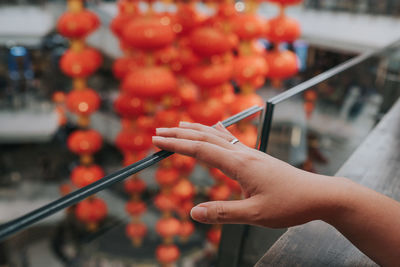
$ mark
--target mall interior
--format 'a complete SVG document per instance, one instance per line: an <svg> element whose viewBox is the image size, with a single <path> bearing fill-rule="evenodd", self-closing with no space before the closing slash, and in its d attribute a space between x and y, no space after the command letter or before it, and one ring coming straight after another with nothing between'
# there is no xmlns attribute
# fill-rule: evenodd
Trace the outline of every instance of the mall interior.
<svg viewBox="0 0 400 267"><path fill-rule="evenodd" d="M233 200L243 198L240 185L219 170L182 155L160 154L151 141L157 127L176 127L180 121L196 122L210 126L222 120L240 142L309 172L332 176L339 173L395 199L400 200L400 141L400 0L263 0L188 1L160 0L0 0L0 267L121 266L233 266L378 266L341 235L319 221L288 229L273 229L244 225L205 225L192 220L189 214L193 205L210 200ZM371 179L369 173L387 173ZM393 144L382 149L385 140Z"/></svg>

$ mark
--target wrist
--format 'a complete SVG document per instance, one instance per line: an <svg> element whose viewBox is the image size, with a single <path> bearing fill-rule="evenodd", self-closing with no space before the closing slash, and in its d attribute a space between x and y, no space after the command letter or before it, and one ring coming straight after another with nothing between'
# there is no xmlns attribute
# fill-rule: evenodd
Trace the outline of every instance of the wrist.
<svg viewBox="0 0 400 267"><path fill-rule="evenodd" d="M326 189L323 193L323 208L321 209L320 218L323 221L334 226L338 224L356 209L353 196L357 190L358 185L350 180L346 178L340 177L329 177L325 184Z"/></svg>

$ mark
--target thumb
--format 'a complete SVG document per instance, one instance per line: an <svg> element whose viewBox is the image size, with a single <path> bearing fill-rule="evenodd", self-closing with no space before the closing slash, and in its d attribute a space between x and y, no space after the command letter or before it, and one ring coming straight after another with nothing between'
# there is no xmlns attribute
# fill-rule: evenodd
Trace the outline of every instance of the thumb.
<svg viewBox="0 0 400 267"><path fill-rule="evenodd" d="M257 208L252 198L242 200L222 201L214 201L202 203L192 208L191 213L191 217L195 220L202 223L214 224L233 223L240 223L249 224L253 220L256 213Z"/></svg>

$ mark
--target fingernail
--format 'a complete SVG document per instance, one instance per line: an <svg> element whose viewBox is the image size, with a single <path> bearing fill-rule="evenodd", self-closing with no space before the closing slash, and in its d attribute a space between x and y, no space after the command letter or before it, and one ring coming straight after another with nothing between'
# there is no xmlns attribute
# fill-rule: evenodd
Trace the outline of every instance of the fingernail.
<svg viewBox="0 0 400 267"><path fill-rule="evenodd" d="M190 214L193 219L197 221L201 221L203 222L207 221L207 208L203 207L196 206L192 208Z"/></svg>
<svg viewBox="0 0 400 267"><path fill-rule="evenodd" d="M165 139L164 137L156 136L152 136L152 140L153 142L156 141L161 141Z"/></svg>
<svg viewBox="0 0 400 267"><path fill-rule="evenodd" d="M156 133L157 135L160 134L164 133L169 129L167 128L156 128Z"/></svg>
<svg viewBox="0 0 400 267"><path fill-rule="evenodd" d="M179 126L189 126L190 123L182 121L180 123L179 121Z"/></svg>
<svg viewBox="0 0 400 267"><path fill-rule="evenodd" d="M217 124L223 128L225 128L225 127L221 121L220 120Z"/></svg>

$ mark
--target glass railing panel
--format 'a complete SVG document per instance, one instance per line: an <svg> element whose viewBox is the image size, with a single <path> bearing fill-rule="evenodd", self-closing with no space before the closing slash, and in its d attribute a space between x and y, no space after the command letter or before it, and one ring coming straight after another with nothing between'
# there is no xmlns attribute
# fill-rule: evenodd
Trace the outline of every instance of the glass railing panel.
<svg viewBox="0 0 400 267"><path fill-rule="evenodd" d="M136 247L126 233L127 224L132 222L132 217L126 212L125 207L130 198L124 190L123 182L119 182L96 194L108 204L108 216L94 229L89 229L75 218L74 206L66 209L42 220L31 226L9 237L4 241L0 243L0 254L4 255L4 262L13 266L61 266L65 265L82 266L98 266L102 265L119 266L142 264L153 266L157 266L155 251L158 245L163 242L155 229L157 221L162 217L161 213L154 204L154 200L160 189L154 177L158 164L142 170L139 174L148 186L141 197L148 207L141 219L149 229L140 246ZM13 185L2 186L9 192L2 191L1 195L2 205L10 210L19 210L15 213L2 212L2 223L10 220L59 197L59 184L68 178L70 162L75 158L69 154L62 142L53 142L35 145L8 145L6 150L1 150L3 156L16 154L14 164L9 165L15 172L19 172L19 179L15 180ZM215 264L217 247L208 242L207 236L210 226L196 223L194 232L187 240L176 238L172 241L179 247L181 256L178 264L201 264L208 266ZM206 166L198 164L190 176L190 180L194 185L196 190L195 203L207 201L210 188L215 182ZM96 157L96 161L109 173L121 168L120 164L122 157L113 145L107 144ZM49 155L48 160L64 162L63 164L42 170L42 165L36 164L41 159L36 159L34 155ZM57 182L42 175L52 170L64 169L57 177ZM252 124L256 132L260 120L256 117ZM32 171L32 177L25 175ZM25 172L24 168L30 168Z"/></svg>
<svg viewBox="0 0 400 267"><path fill-rule="evenodd" d="M400 44L397 43L379 52L362 55L309 80L269 100L267 107L267 114L272 114L271 120L266 119L264 126L270 129L265 132L264 137L269 136L267 150L269 154L300 168L326 175L334 175L343 164L367 136L377 122L390 108L400 95L399 87L400 82L393 74L400 73L399 62ZM273 243L269 240L276 240L286 229L269 229L251 226L245 226L241 231L240 242L236 251L239 255L232 266L253 266L262 256ZM262 246L265 250L258 250Z"/></svg>

